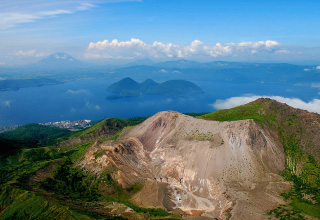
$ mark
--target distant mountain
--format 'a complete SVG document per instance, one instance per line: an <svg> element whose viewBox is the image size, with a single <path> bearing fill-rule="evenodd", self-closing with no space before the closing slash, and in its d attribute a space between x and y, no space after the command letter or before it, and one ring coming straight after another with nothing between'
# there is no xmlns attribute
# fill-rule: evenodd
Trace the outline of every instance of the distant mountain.
<svg viewBox="0 0 320 220"><path fill-rule="evenodd" d="M92 66L92 64L89 64L81 61L77 59L66 53L62 52L60 52L52 54L41 60L34 66L39 67L43 67L57 69L63 69L70 68L75 69Z"/></svg>
<svg viewBox="0 0 320 220"><path fill-rule="evenodd" d="M41 63L55 63L59 62L61 63L80 62L80 61L74 58L70 55L62 52L58 52L50 55L43 59L38 62Z"/></svg>
<svg viewBox="0 0 320 220"><path fill-rule="evenodd" d="M193 83L185 80L170 80L160 84L156 82L151 79L146 80L140 84L128 77L127 77L109 86L107 90L111 92L118 93L117 95L113 95L106 97L110 99L136 96L140 96L141 93L150 94L156 94L174 96L178 96L194 94L199 94L204 93L202 89Z"/></svg>
<svg viewBox="0 0 320 220"><path fill-rule="evenodd" d="M139 59L141 60L137 60L126 64L125 66L129 66L142 65L152 65L155 63L150 59Z"/></svg>
<svg viewBox="0 0 320 220"><path fill-rule="evenodd" d="M144 81L140 84L140 87L141 91L146 92L155 87L159 85L160 84L151 79L148 79Z"/></svg>
<svg viewBox="0 0 320 220"><path fill-rule="evenodd" d="M158 67L171 68L183 68L181 69L188 68L197 68L202 66L202 63L194 61L186 60L178 60L176 61L167 61L158 63L153 65L154 66Z"/></svg>
<svg viewBox="0 0 320 220"><path fill-rule="evenodd" d="M215 81L257 83L302 83L310 82L312 83L320 81L320 70L316 69L315 66L303 66L284 63L252 63L234 62L218 61L203 63L185 60L180 60L176 61L170 61L153 64L152 66L142 66L144 65L137 66L125 67L112 70L112 75L119 77L123 77L142 78L146 75L155 80L183 79L194 80L204 80Z"/></svg>
<svg viewBox="0 0 320 220"><path fill-rule="evenodd" d="M140 91L140 84L135 81L129 77L127 77L111 85L106 89L111 92L116 92L121 93L125 92Z"/></svg>
<svg viewBox="0 0 320 220"><path fill-rule="evenodd" d="M195 84L189 81L183 80L169 80L154 87L149 89L148 92L149 93L159 94L166 95L175 96L188 95L195 94L199 94L203 93L203 90Z"/></svg>

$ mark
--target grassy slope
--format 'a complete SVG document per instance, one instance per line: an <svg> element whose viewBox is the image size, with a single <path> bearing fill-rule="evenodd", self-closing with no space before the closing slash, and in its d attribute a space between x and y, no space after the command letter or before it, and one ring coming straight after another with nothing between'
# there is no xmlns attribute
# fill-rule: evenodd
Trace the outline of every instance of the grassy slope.
<svg viewBox="0 0 320 220"><path fill-rule="evenodd" d="M131 120L126 120L114 118L109 118L99 122L91 127L87 129L77 132L70 136L70 138L81 137L85 139L87 137L92 137L97 138L101 136L108 136L108 137L112 136L116 134L124 128L126 127L135 125L139 123L139 121Z"/></svg>
<svg viewBox="0 0 320 220"><path fill-rule="evenodd" d="M320 116L316 114L312 114L305 111L292 108L284 104L278 103L270 99L259 99L248 104L229 109L219 111L207 114L199 117L207 120L226 121L231 121L249 119L253 119L258 123L276 132L282 142L286 155L286 168L285 177L295 183L295 187L290 191L288 195L284 195L287 199L291 201L290 205L294 212L291 216L299 219L299 212L305 213L315 217L320 218L320 171L319 164L320 158L318 137L319 139L319 128ZM283 207L278 207L283 216L287 213ZM312 199L306 199L305 195L309 195Z"/></svg>
<svg viewBox="0 0 320 220"><path fill-rule="evenodd" d="M136 191L135 187L126 191L114 180L110 180L112 184L109 186L116 191L115 195L122 195L114 197L114 195L100 197L99 192L95 193L97 181L96 177L86 174L81 169L76 167L71 161L76 162L82 157L88 148L94 144L94 141L84 141L75 148L62 150L58 148L50 147L41 147L23 150L14 156L7 158L6 162L0 166L0 219L102 219L127 219L120 216L116 217L109 217L104 214L95 213L90 207L99 207L99 201L110 203L114 202L123 204L130 207L136 212L131 215L150 216L153 218L161 219L165 216L171 216L174 220L180 217L173 216L161 209L146 209L138 207L129 202L130 195ZM117 139L122 131L127 127L138 123L117 119L107 119L90 128L78 133L78 137L86 138L89 136L113 140ZM53 170L49 178L37 183L32 182L31 179L39 170L45 170L53 164L61 164ZM70 209L63 201L77 201L75 204L86 202L89 206L75 206L79 208ZM34 192L34 186L41 191L48 191L52 197L56 197L59 199L49 200L40 193Z"/></svg>
<svg viewBox="0 0 320 220"><path fill-rule="evenodd" d="M46 126L37 124L26 124L28 125L21 126L14 130L5 132L0 134L0 137L8 139L13 140L20 143L22 145L29 147L52 145L59 141L60 141L64 138L66 138L72 133L68 130L50 126Z"/></svg>
<svg viewBox="0 0 320 220"><path fill-rule="evenodd" d="M0 202L1 200L0 209L0 218L3 219L58 219L67 220L86 219L90 219L90 218L75 211L71 210L66 207L54 202L47 200L40 195L35 194L37 193L10 186L7 186L2 189L0 193Z"/></svg>

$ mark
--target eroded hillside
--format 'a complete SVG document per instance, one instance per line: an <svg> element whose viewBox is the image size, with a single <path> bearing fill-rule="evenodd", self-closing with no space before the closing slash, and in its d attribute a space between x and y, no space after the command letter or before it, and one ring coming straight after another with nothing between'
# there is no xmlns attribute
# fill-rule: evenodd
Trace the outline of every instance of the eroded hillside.
<svg viewBox="0 0 320 220"><path fill-rule="evenodd" d="M117 167L113 177L121 184L123 188L128 188L135 184L142 184L144 188L132 197L131 201L141 206L148 207L161 207L174 212L185 214L226 219L230 217L237 219L245 217L253 219L263 219L267 211L283 201L277 194L282 190L290 188L288 183L277 174L285 169L285 158L282 146L272 135L253 120L247 120L231 122L220 122L198 119L175 112L160 112L139 125L126 131L115 141L108 141L101 143L97 143L89 149L80 163L82 167L98 175L102 174L106 168Z"/></svg>

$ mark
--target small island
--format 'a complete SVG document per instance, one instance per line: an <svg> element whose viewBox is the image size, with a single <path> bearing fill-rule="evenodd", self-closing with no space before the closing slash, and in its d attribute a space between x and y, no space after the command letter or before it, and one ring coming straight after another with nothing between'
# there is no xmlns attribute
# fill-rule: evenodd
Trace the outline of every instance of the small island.
<svg viewBox="0 0 320 220"><path fill-rule="evenodd" d="M188 95L196 94L200 94L204 93L202 89L194 83L184 80L172 80L166 81L162 83L158 83L149 78L141 83L139 83L129 77L128 77L110 85L106 90L115 94L105 97L108 99L116 99L128 97L138 97L142 94L153 94L171 96L178 97Z"/></svg>

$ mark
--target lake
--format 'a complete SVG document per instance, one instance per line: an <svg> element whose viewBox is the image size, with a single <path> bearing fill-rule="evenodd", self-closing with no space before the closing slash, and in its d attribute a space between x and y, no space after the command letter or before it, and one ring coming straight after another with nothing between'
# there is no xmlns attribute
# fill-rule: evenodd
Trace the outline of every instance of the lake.
<svg viewBox="0 0 320 220"><path fill-rule="evenodd" d="M105 89L116 80L104 79L97 80L83 80L73 81L62 84L38 87L23 88L16 91L8 91L0 92L0 126L15 125L20 125L28 123L40 123L67 120L91 119L92 120L102 119L110 117L124 118L136 116L152 115L159 111L172 110L182 112L211 112L216 110L210 105L218 99L222 99L249 94L260 95L276 95L291 98L295 97L303 100L308 101L319 96L319 90L308 85L278 84L248 83L215 82L209 81L193 81L205 91L204 94L181 97L172 97L157 95L143 95L140 97L134 97L118 99L106 99L106 96L112 94Z"/></svg>

